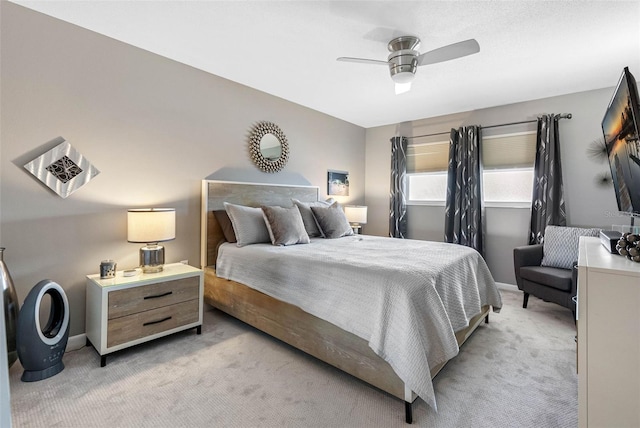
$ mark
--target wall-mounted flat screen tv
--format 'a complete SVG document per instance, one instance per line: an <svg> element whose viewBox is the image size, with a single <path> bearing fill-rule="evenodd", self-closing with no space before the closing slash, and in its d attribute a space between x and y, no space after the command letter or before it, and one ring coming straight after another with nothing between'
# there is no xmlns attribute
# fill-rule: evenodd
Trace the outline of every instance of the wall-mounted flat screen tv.
<svg viewBox="0 0 640 428"><path fill-rule="evenodd" d="M640 215L640 141L639 136L640 122L640 106L636 82L629 70L625 67L612 98L609 104L602 122L602 126L619 211Z"/></svg>

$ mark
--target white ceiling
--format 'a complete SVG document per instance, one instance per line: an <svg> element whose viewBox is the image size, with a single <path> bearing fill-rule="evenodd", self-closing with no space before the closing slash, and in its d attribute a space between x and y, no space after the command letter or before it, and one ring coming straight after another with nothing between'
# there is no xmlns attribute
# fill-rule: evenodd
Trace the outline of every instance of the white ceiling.
<svg viewBox="0 0 640 428"><path fill-rule="evenodd" d="M370 127L599 88L615 86L625 65L640 79L640 1L364 1L15 1L19 4L231 80L364 127ZM420 67L410 93L396 95L386 67L335 61L339 55L387 60L386 44L392 35L415 34L422 39L421 52L474 37L481 46L481 53L448 62Z"/></svg>

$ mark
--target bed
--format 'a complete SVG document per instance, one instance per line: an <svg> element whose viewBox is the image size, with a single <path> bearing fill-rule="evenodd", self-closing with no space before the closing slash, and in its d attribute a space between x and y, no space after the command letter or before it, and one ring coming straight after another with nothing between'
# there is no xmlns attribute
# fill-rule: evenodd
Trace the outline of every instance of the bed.
<svg viewBox="0 0 640 428"><path fill-rule="evenodd" d="M496 312L501 306L500 295L483 260L473 249L449 244L355 235L336 239L312 238L310 244L281 247L265 244L248 245L241 248L227 241L213 211L224 209L225 202L247 206L272 205L290 207L294 199L304 202L318 201L318 188L311 186L266 185L202 180L202 220L201 264L205 272L205 301L216 308L368 383L404 401L406 422L412 423L412 403L419 396L435 409L436 403L431 380L458 351L459 347L483 321L487 322L491 305ZM393 259L393 254L408 254L400 258ZM290 281L294 286L282 286Z"/></svg>

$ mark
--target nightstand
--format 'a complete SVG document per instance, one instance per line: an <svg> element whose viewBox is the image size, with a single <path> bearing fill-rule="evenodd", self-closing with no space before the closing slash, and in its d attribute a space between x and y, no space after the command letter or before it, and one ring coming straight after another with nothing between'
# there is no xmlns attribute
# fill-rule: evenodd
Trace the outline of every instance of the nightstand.
<svg viewBox="0 0 640 428"><path fill-rule="evenodd" d="M122 349L194 327L200 335L203 316L203 274L202 270L180 263L165 265L162 272L147 274L139 273L135 276L125 277L122 271L117 272L115 278L101 279L99 274L88 275L86 285L86 327L87 345L91 344L101 356L101 367L106 366L106 355Z"/></svg>

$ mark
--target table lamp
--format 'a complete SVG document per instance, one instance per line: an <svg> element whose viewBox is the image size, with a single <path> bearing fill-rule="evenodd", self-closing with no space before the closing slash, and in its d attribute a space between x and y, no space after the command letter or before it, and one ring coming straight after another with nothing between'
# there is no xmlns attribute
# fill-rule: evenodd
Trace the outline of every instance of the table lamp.
<svg viewBox="0 0 640 428"><path fill-rule="evenodd" d="M171 208L152 208L150 209L128 209L128 242L147 244L140 248L140 263L143 273L156 273L162 271L165 259L164 247L158 243L175 239L175 209Z"/></svg>
<svg viewBox="0 0 640 428"><path fill-rule="evenodd" d="M366 224L367 222L367 206L345 206L344 209L345 215L351 226L355 234L360 233L361 225Z"/></svg>

